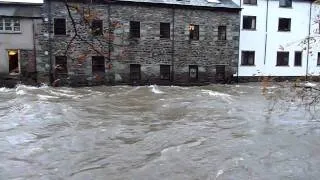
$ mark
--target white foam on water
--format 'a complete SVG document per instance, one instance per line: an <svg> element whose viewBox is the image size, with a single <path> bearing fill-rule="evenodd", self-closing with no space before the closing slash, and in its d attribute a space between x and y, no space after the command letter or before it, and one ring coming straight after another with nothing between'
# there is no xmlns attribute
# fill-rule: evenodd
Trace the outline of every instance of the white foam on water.
<svg viewBox="0 0 320 180"><path fill-rule="evenodd" d="M159 89L157 85L153 85L149 86L149 87L153 89L151 91L156 94L160 94L165 93Z"/></svg>
<svg viewBox="0 0 320 180"><path fill-rule="evenodd" d="M10 89L3 87L1 89L0 87L0 92L9 92L10 90Z"/></svg>
<svg viewBox="0 0 320 180"><path fill-rule="evenodd" d="M73 95L65 93L60 92L56 92L51 90L48 92L56 96L61 97L65 97L76 98L80 95Z"/></svg>
<svg viewBox="0 0 320 180"><path fill-rule="evenodd" d="M19 95L25 95L27 93L23 90L16 90L16 94Z"/></svg>
<svg viewBox="0 0 320 180"><path fill-rule="evenodd" d="M55 99L59 98L59 97L47 95L42 95L38 94L37 96L38 96L40 100L46 100L51 99Z"/></svg>
<svg viewBox="0 0 320 180"><path fill-rule="evenodd" d="M223 170L219 170L216 175L216 179L217 178L225 172Z"/></svg>
<svg viewBox="0 0 320 180"><path fill-rule="evenodd" d="M14 145L25 144L23 143L33 142L36 138L36 136L31 134L25 133L20 133L22 134L11 136L7 136L6 139L10 144Z"/></svg>
<svg viewBox="0 0 320 180"><path fill-rule="evenodd" d="M317 84L308 82L307 83L306 81L305 86L313 87L317 86Z"/></svg>

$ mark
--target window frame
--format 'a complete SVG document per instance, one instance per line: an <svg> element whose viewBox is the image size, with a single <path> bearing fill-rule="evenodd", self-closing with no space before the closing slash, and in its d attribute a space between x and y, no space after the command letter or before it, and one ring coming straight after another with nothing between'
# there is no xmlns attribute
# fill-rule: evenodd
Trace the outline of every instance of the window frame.
<svg viewBox="0 0 320 180"><path fill-rule="evenodd" d="M55 67L57 67L59 65L63 68L61 69L59 69L55 70L56 74L61 75L69 74L68 73L68 60L67 56L62 55L60 56L55 56ZM63 63L59 62L60 61L65 61L65 63ZM58 65L58 62L60 63Z"/></svg>
<svg viewBox="0 0 320 180"><path fill-rule="evenodd" d="M139 38L141 37L141 22L139 21L130 21L129 24L129 37L133 39L134 38L138 39ZM139 24L139 26L135 26L138 24ZM133 27L134 25L135 27L135 28Z"/></svg>
<svg viewBox="0 0 320 180"><path fill-rule="evenodd" d="M289 64L290 52L288 51L277 51L276 66L281 66L279 67L284 66L289 66ZM286 58L282 55L287 55L287 63L280 63L282 62L278 60L281 60L278 58L282 58L279 56L283 56L283 58Z"/></svg>
<svg viewBox="0 0 320 180"><path fill-rule="evenodd" d="M282 8L292 8L292 0L279 0L279 7ZM281 2L283 2L281 1L286 2L282 4Z"/></svg>
<svg viewBox="0 0 320 180"><path fill-rule="evenodd" d="M200 29L199 25L195 24L189 24L189 29L188 27L189 33L189 40L197 41L199 40L200 32L199 33Z"/></svg>
<svg viewBox="0 0 320 180"><path fill-rule="evenodd" d="M243 4L248 5L257 5L257 0L247 0L249 2L245 2L247 1L245 0L243 0Z"/></svg>
<svg viewBox="0 0 320 180"><path fill-rule="evenodd" d="M161 66L160 64L160 79L163 80L171 80L171 65L162 64Z"/></svg>
<svg viewBox="0 0 320 180"><path fill-rule="evenodd" d="M279 18L278 21L278 31L281 32L291 32L291 18ZM288 20L288 29L280 29L281 25L281 20Z"/></svg>
<svg viewBox="0 0 320 180"><path fill-rule="evenodd" d="M91 67L92 74L100 74L105 73L106 68L105 67L105 57L103 56L92 56L91 58L92 62ZM97 63L98 61L102 61L98 63Z"/></svg>
<svg viewBox="0 0 320 180"><path fill-rule="evenodd" d="M58 18L54 18L53 23L53 34L56 36L66 36L67 34L67 19L63 17L56 17ZM62 20L63 19L65 23L64 26L65 26L64 29L64 34L56 34L56 20Z"/></svg>
<svg viewBox="0 0 320 180"><path fill-rule="evenodd" d="M103 31L103 20L97 19L93 20L92 19L91 26L91 32L93 36L102 36L104 34ZM95 27L95 25L99 25L99 27ZM95 30L98 29L100 30ZM98 24L95 24L96 23Z"/></svg>
<svg viewBox="0 0 320 180"><path fill-rule="evenodd" d="M257 18L256 16L244 15L242 19L242 29L245 30L256 30ZM249 20L250 18L250 25L251 27L249 28L245 27L245 20L247 19ZM253 21L254 19L254 27L252 27Z"/></svg>
<svg viewBox="0 0 320 180"><path fill-rule="evenodd" d="M2 28L0 29L0 33L19 33L23 32L21 30L21 19L17 18L4 17L0 17L1 24ZM11 29L12 30L7 30L6 31L7 27L10 27ZM8 22L6 21L9 21L9 26L7 26ZM20 30L15 30L17 28ZM17 26L15 25L18 24Z"/></svg>
<svg viewBox="0 0 320 180"><path fill-rule="evenodd" d="M221 41L226 41L227 39L227 26L223 25L219 25L221 26L218 26L218 40ZM225 38L222 38L223 37Z"/></svg>
<svg viewBox="0 0 320 180"><path fill-rule="evenodd" d="M303 51L295 51L294 56L294 66L302 66L302 59ZM297 53L300 53L300 59L299 62L300 60L300 64L298 63L297 62Z"/></svg>
<svg viewBox="0 0 320 180"><path fill-rule="evenodd" d="M245 50L243 51L241 51L241 66L255 66L255 51ZM250 62L249 58L250 60L250 55L253 55L253 60L252 64L250 63L248 62ZM246 55L246 59L244 58ZM247 63L244 63L245 62Z"/></svg>
<svg viewBox="0 0 320 180"><path fill-rule="evenodd" d="M133 81L137 81L141 80L141 65L139 64L130 64L130 80ZM138 77L139 78L134 78L134 77Z"/></svg>
<svg viewBox="0 0 320 180"><path fill-rule="evenodd" d="M198 65L189 65L189 77L188 75L189 79L189 80L193 81L197 81L199 77L199 69ZM191 74L191 69L195 69L196 71L195 70L196 76L197 77L192 77Z"/></svg>
<svg viewBox="0 0 320 180"><path fill-rule="evenodd" d="M170 23L160 22L160 39L170 39L171 34L170 30L171 31Z"/></svg>

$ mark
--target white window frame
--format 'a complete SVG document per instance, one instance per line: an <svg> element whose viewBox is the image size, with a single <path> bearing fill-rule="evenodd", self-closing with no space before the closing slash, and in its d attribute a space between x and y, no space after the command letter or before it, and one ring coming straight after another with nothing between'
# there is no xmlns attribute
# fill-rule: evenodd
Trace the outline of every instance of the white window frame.
<svg viewBox="0 0 320 180"><path fill-rule="evenodd" d="M21 33L21 23L20 19L14 18L0 17L1 24L0 25L1 27L2 25L2 29L0 29L0 33ZM7 24L9 19L10 26L6 26L6 22ZM10 27L12 29L10 30L6 30L6 27ZM16 26L15 24L17 21L18 25ZM15 30L17 28L20 30Z"/></svg>

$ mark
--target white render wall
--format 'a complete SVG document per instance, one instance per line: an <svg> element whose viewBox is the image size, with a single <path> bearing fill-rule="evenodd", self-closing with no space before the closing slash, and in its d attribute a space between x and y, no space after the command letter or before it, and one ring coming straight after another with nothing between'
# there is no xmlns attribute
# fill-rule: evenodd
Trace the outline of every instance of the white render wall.
<svg viewBox="0 0 320 180"><path fill-rule="evenodd" d="M27 50L32 50L33 48L33 20L31 19L20 19L20 23L21 33L0 33L0 74L8 74L9 72L9 63L8 50L12 50L10 49L16 50L23 49Z"/></svg>
<svg viewBox="0 0 320 180"><path fill-rule="evenodd" d="M267 0L257 0L257 5L249 5L241 4L242 10L241 17L245 15L252 16L256 16L256 30L242 30L242 18L241 19L240 44L239 63L239 76L305 76L307 69L307 57L308 55L307 50L302 49L308 45L303 46L299 45L303 39L307 38L309 32L310 2L308 1L302 2L293 0L292 4L292 8L283 8L279 7L279 0L269 0L268 16L268 20L266 20L267 5ZM241 52L246 50L255 51L255 66L245 66L241 65ZM277 56L277 51L289 51L289 66L276 66ZM317 67L317 52L312 57L309 53L309 60L308 73L310 74L319 75L320 67ZM291 32L278 32L278 22L279 18L291 18ZM294 66L294 57L295 51L302 51L302 66ZM320 12L319 9L314 7L313 10L313 16L320 13L316 13L316 10ZM239 6L240 4L240 0L234 0ZM265 52L265 42L267 44L266 53ZM319 40L319 51L320 53L320 38ZM268 27L266 32L266 23ZM313 25L317 27L319 25Z"/></svg>

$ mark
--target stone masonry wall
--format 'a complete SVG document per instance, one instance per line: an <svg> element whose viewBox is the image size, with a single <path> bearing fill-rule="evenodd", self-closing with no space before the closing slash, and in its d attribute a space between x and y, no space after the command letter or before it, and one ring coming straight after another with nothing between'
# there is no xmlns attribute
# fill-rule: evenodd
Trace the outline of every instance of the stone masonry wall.
<svg viewBox="0 0 320 180"><path fill-rule="evenodd" d="M197 84L215 82L216 72L216 65L226 65L226 79L234 74L237 66L238 56L240 14L237 12L228 12L220 11L188 9L152 6L113 4L109 7L105 4L103 5L93 4L89 5L77 4L80 8L90 6L99 19L103 20L103 28L106 33L109 28L109 21L112 23L117 22L119 25L114 29L111 42L107 40L108 32L100 37L95 37L90 34L90 28L82 25L77 26L77 31L97 49L105 55L105 66L106 68L105 77L101 79L96 78L92 71L91 57L102 54L96 52L93 48L78 39L73 43L69 51L65 51L67 44L73 36L74 32L70 18L68 18L67 11L62 2L52 2L51 13L53 18L67 18L67 36L53 36L53 29L48 32L48 25L49 21L44 21L39 26L37 34L37 66L38 74L46 75L50 74L49 48L48 43L50 33L52 40L52 64L54 65L55 56L64 55L68 55L68 76L64 84L77 86L84 85L107 84L131 84L130 77L130 64L141 64L141 80L136 84L149 84L153 83L162 84ZM130 21L140 21L140 38L134 39L129 39L129 25ZM160 65L171 65L171 73L174 74L172 82L165 80L160 80ZM200 31L200 35L199 40L189 40L188 24L194 24L199 25ZM170 39L160 39L160 22L170 23ZM198 65L198 80L195 82L189 82L189 65ZM223 41L218 41L218 25L227 25L227 40ZM43 16L48 18L48 12L47 3L44 3L43 10ZM80 17L75 11L71 11L75 21L80 21ZM52 73L54 78L54 69L52 67Z"/></svg>

